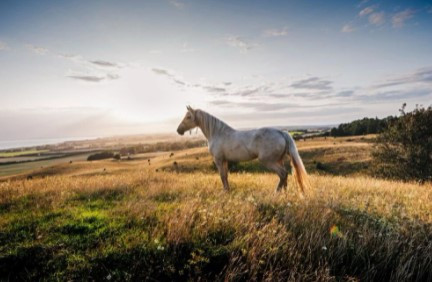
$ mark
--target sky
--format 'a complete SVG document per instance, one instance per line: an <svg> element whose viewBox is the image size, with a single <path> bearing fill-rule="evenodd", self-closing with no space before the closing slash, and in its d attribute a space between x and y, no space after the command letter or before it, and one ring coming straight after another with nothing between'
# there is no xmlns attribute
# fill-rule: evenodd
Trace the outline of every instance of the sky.
<svg viewBox="0 0 432 282"><path fill-rule="evenodd" d="M90 137L175 131L186 111L186 105L206 110L236 128L270 126L333 125L365 117L384 117L397 114L402 104L406 102L408 111L418 105L432 105L432 1L404 1L344 0L336 1L290 0L283 1L257 0L240 1L230 0L64 1L15 1L1 0L0 5L0 140L10 140L42 138Z"/></svg>

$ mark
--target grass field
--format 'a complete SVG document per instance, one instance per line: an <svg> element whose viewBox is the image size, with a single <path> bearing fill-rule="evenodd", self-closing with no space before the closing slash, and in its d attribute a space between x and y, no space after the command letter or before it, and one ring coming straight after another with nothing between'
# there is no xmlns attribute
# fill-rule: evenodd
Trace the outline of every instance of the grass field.
<svg viewBox="0 0 432 282"><path fill-rule="evenodd" d="M290 176L288 192L274 193L278 176L267 172L255 162L238 165L230 176L232 191L224 192L205 147L177 152L170 158L168 153L155 156L149 165L147 160L78 162L61 164L31 172L33 180L27 180L25 175L0 181L0 280L105 280L114 281L137 280L210 280L367 281L432 281L432 186L381 180L368 176L370 144L367 138L316 139L297 144L310 172L311 188L304 199L300 198ZM319 161L323 168L316 168Z"/></svg>
<svg viewBox="0 0 432 282"><path fill-rule="evenodd" d="M0 152L0 158L5 158L22 156L31 155L35 155L43 153L49 151L47 150L26 150L24 151L4 152Z"/></svg>
<svg viewBox="0 0 432 282"><path fill-rule="evenodd" d="M16 175L19 174L26 173L30 172L30 176L34 172L39 170L43 170L43 168L48 168L52 166L70 162L71 161L85 161L90 153L80 154L59 158L55 158L42 160L38 161L34 161L18 163L14 164L0 165L0 181L6 176Z"/></svg>

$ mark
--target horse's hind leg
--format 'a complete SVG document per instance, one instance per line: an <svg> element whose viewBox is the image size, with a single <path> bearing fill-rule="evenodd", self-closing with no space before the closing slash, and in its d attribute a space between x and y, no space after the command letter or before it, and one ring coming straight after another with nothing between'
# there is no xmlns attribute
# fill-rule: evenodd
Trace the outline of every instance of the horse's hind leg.
<svg viewBox="0 0 432 282"><path fill-rule="evenodd" d="M214 159L214 161L217 167L220 174L221 179L225 190L227 191L231 190L230 189L228 181L228 162L224 160L218 159Z"/></svg>
<svg viewBox="0 0 432 282"><path fill-rule="evenodd" d="M288 172L286 170L284 163L284 157L283 157L278 161L280 162L278 162L280 166L284 169L285 173L285 175L282 188L285 190L287 190L288 183L287 182L288 176Z"/></svg>
<svg viewBox="0 0 432 282"><path fill-rule="evenodd" d="M263 163L267 168L276 172L280 179L280 180L276 188L277 193L278 192L283 188L287 189L286 188L287 184L287 176L288 174L286 170L283 165L282 165L278 162L263 162Z"/></svg>

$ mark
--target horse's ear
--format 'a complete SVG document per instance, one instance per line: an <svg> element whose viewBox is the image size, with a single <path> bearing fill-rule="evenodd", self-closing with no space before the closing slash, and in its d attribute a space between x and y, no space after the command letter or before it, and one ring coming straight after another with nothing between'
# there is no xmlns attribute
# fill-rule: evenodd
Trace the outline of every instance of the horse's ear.
<svg viewBox="0 0 432 282"><path fill-rule="evenodd" d="M194 111L189 105L186 107L189 112L193 113Z"/></svg>

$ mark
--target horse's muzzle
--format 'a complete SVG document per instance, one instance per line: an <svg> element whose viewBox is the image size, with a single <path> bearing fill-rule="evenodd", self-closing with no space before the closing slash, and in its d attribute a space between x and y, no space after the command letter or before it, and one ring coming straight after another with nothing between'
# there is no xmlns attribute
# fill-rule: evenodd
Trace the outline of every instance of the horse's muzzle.
<svg viewBox="0 0 432 282"><path fill-rule="evenodd" d="M177 130L178 134L180 135L184 135L184 130L183 130L179 127Z"/></svg>

